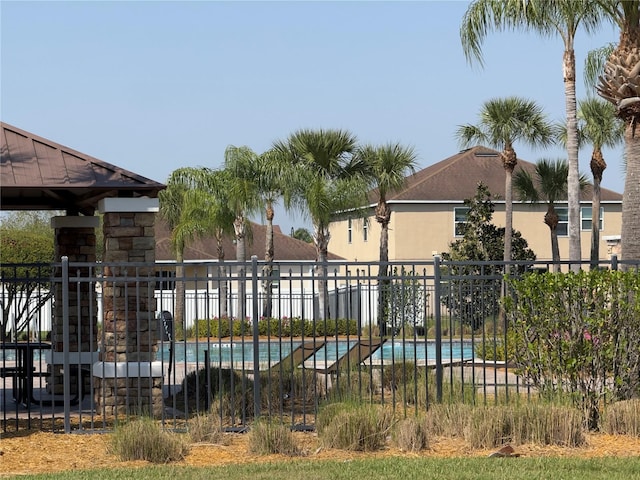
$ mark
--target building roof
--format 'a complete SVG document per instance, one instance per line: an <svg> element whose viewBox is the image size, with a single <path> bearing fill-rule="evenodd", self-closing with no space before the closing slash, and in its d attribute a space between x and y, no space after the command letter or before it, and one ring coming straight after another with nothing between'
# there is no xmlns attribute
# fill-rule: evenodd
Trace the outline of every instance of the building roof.
<svg viewBox="0 0 640 480"><path fill-rule="evenodd" d="M0 121L0 189L1 195L0 210L65 210L69 213L93 214L99 200L108 197L146 197L155 198L164 185L41 137Z"/></svg>
<svg viewBox="0 0 640 480"><path fill-rule="evenodd" d="M473 197L476 193L478 182L484 183L495 198L504 199L505 195L505 172L498 151L482 146L477 146L463 151L423 169L408 177L405 187L397 193L388 195L387 203L420 202L459 202ZM601 202L622 202L622 195L601 187ZM533 173L535 169L535 164L519 159L513 174L520 170L525 169ZM581 200L590 202L592 198L592 188L590 184L581 191ZM377 201L377 192L372 190L370 198L372 202Z"/></svg>
<svg viewBox="0 0 640 480"><path fill-rule="evenodd" d="M316 250L314 245L294 238L284 234L278 226L274 225L274 255L276 261L316 261ZM216 240L212 237L202 239L196 239L185 248L184 261L218 260ZM171 248L171 233L166 221L157 216L155 228L156 244L156 260L163 261L175 261L175 256ZM265 256L265 248L266 226L252 222L252 240L247 240L246 251L246 258L250 259L254 254L262 261ZM231 237L225 237L223 241L225 260L235 260L236 256L235 245ZM342 258L329 252L328 260L342 260Z"/></svg>

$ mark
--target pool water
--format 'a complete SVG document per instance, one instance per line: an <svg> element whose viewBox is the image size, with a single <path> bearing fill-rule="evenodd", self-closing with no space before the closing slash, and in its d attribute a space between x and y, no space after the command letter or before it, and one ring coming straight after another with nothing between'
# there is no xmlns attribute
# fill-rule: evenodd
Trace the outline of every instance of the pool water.
<svg viewBox="0 0 640 480"><path fill-rule="evenodd" d="M252 342L176 342L174 349L175 362L182 362L205 363L205 351L209 352L210 363L214 364L254 362L254 351ZM434 341L388 341L372 355L372 361L420 361L435 362L436 354L436 345ZM300 345L300 341L259 342L258 362L274 363L279 361ZM442 361L450 361L469 360L474 358L473 341L442 341ZM318 362L335 361L346 353L350 347L354 345L356 341L329 341L326 345L318 350L309 360ZM168 363L170 343L166 342L161 345L158 359Z"/></svg>

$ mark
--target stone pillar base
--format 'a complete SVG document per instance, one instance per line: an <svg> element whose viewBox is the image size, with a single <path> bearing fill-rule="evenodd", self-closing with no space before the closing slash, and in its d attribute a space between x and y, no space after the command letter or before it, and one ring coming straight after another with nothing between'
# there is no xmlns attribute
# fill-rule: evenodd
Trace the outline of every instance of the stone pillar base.
<svg viewBox="0 0 640 480"><path fill-rule="evenodd" d="M151 415L155 417L161 417L163 410L163 399L162 384L163 380L162 367L162 362L96 362L93 366L92 372L94 377L94 396L97 412L103 412L107 415Z"/></svg>

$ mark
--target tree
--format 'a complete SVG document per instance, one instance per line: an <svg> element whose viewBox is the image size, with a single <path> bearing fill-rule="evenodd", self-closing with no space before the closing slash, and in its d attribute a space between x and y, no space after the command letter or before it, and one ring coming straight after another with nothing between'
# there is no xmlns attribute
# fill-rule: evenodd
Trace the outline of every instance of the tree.
<svg viewBox="0 0 640 480"><path fill-rule="evenodd" d="M357 154L367 167L367 174L370 178L373 186L377 191L377 205L375 209L375 218L381 227L379 254L380 265L378 274L379 278L379 290L378 320L381 326L384 321L388 300L388 287L390 283L388 267L388 231L391 218L391 209L387 202L387 195L398 191L405 183L407 174L415 172L416 164L416 155L412 148L408 148L398 144L389 143L378 147L367 145L358 149Z"/></svg>
<svg viewBox="0 0 640 480"><path fill-rule="evenodd" d="M270 150L258 156L253 165L256 171L257 190L263 204L263 215L266 220L265 251L265 264L262 272L263 308L262 315L269 318L272 313L272 286L273 262L275 256L273 230L273 221L275 214L274 206L283 196L287 202L289 198L289 186L281 179L287 176L282 173L290 166L285 162L281 162L277 152Z"/></svg>
<svg viewBox="0 0 640 480"><path fill-rule="evenodd" d="M569 167L568 174L569 233L570 242L569 259L574 262L581 260L580 232L580 201L578 144L575 76L575 63L574 40L577 32L580 27L591 33L603 20L603 10L592 0L508 0L504 1L488 0L475 0L470 5L463 18L460 34L464 51L468 60L476 59L482 62L481 45L488 31L508 29L515 30L533 31L545 37L557 35L561 37L564 44L562 68L564 82L567 125L567 150ZM577 264L573 268L580 268Z"/></svg>
<svg viewBox="0 0 640 480"><path fill-rule="evenodd" d="M48 222L50 216L49 212L13 212L2 220L0 227L0 258L3 262L0 266L0 305L2 309L2 316L0 320L0 341L6 341L11 330L15 335L29 328L31 317L43 307L53 297L52 280L53 271L51 264L54 259L54 241L52 232Z"/></svg>
<svg viewBox="0 0 640 480"><path fill-rule="evenodd" d="M279 141L274 144L274 149L281 161L290 163L291 167L282 180L291 186L291 196L289 204L311 218L314 230L313 237L317 253L317 262L316 271L320 273L319 290L319 313L321 320L328 317L327 287L327 264L328 246L330 238L329 225L335 213L362 206L366 203L367 184L364 180L364 165L353 156L356 146L356 137L346 130L314 130L302 129L291 134L285 142Z"/></svg>
<svg viewBox="0 0 640 480"><path fill-rule="evenodd" d="M294 231L292 227L292 237L297 239L306 243L312 243L313 241L313 237L312 237L310 232L305 228L298 228Z"/></svg>
<svg viewBox="0 0 640 480"><path fill-rule="evenodd" d="M512 190L512 174L517 163L517 157L514 147L515 142L522 141L534 147L547 146L554 142L554 129L545 117L541 108L535 102L517 97L508 97L503 99L492 99L485 102L480 111L478 125L464 125L459 127L456 134L462 146L467 147L474 143L485 143L492 147L502 149L500 155L505 172L505 219L504 261L509 262L512 258L512 221L513 213Z"/></svg>
<svg viewBox="0 0 640 480"><path fill-rule="evenodd" d="M442 304L449 309L452 316L460 319L463 324L471 326L474 330L482 326L486 318L496 314L499 308L503 272L499 264L490 262L499 261L503 255L505 236L504 228L499 228L491 223L494 207L489 190L484 184L480 183L473 198L465 200L464 204L468 208L467 221L462 225L463 237L451 243L449 252L442 252L443 261L451 263L443 267L443 277L449 277L448 285L441 299ZM535 255L519 232L513 230L513 260L535 260Z"/></svg>
<svg viewBox="0 0 640 480"><path fill-rule="evenodd" d="M603 173L607 166L603 156L602 147L614 147L622 143L624 132L624 124L616 116L615 107L609 103L593 97L579 102L578 109L579 130L580 144L589 143L593 146L590 164L593 180L592 211L592 230L590 254L591 269L597 267L599 260L601 184Z"/></svg>
<svg viewBox="0 0 640 480"><path fill-rule="evenodd" d="M567 186L568 166L565 160L554 160L542 159L536 163L534 175L525 170L520 170L514 177L514 186L520 200L536 204L544 200L547 204L547 211L544 217L544 222L550 230L552 257L556 271L560 271L560 257L557 233L559 218L555 208L556 203L561 200L566 200L567 194ZM581 186L584 187L587 183L586 178L581 176Z"/></svg>
<svg viewBox="0 0 640 480"><path fill-rule="evenodd" d="M159 202L159 215L166 220L168 226L172 233L171 244L176 258L175 311L173 312L175 324L184 329L185 299L184 270L184 250L187 239L185 236L178 234L177 226L181 222L184 200L184 196L187 189L185 185L175 180L179 173L173 172L170 176L167 182L167 188L159 192L158 196Z"/></svg>
<svg viewBox="0 0 640 480"><path fill-rule="evenodd" d="M597 88L598 94L615 106L618 116L623 120L625 127L624 135L626 171L622 211L621 254L623 260L640 259L640 217L637 212L640 202L640 139L636 134L637 123L640 118L640 0L597 0L596 3L620 29L620 41L607 60Z"/></svg>
<svg viewBox="0 0 640 480"><path fill-rule="evenodd" d="M215 238L218 261L220 265L217 278L226 279L225 254L222 241L225 235L232 235L234 231L233 224L235 217L234 212L230 210L226 195L226 186L229 182L228 173L222 170L215 170L199 167L188 167L175 170L170 177L168 190L182 191L177 186L184 186L179 212L174 208L172 213L166 212L172 216L174 224L172 230L172 241L175 245L184 247L186 243L195 237L203 237L210 234ZM227 281L221 280L219 288L219 310L222 317L227 317ZM163 206L163 200L161 196L161 211L171 210L168 205Z"/></svg>

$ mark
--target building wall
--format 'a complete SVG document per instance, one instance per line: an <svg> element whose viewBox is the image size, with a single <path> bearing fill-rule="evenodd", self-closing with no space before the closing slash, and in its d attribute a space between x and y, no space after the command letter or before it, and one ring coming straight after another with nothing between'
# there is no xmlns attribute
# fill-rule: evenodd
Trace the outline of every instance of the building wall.
<svg viewBox="0 0 640 480"><path fill-rule="evenodd" d="M434 254L449 250L449 245L454 239L454 207L462 207L463 203L434 204L393 204L393 211L389 228L389 260L393 261L430 259ZM349 242L349 226L348 218L331 223L331 238L329 246L330 251L351 261L376 261L379 257L380 225L370 215L367 230L367 241L364 240L363 219L351 219L351 242ZM513 229L520 231L539 260L551 260L550 228L543 222L547 207L543 205L534 206L516 203L514 207ZM607 236L619 235L621 231L621 204L604 204L603 228L600 232L600 259L609 259L611 253L615 253L603 238ZM586 260L590 257L591 229L581 231L582 258ZM505 221L504 204L497 203L492 221L497 226L504 227ZM568 260L569 242L568 236L559 236L559 244L561 259Z"/></svg>

